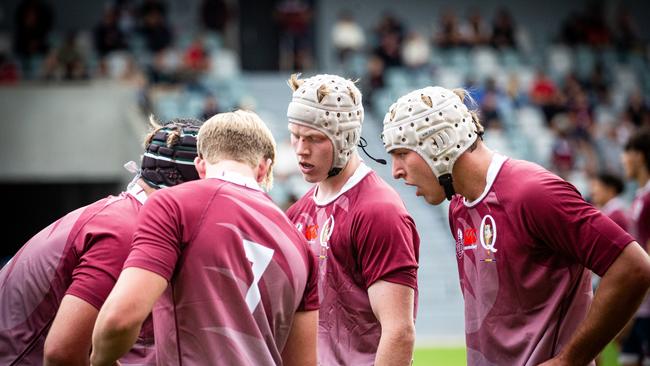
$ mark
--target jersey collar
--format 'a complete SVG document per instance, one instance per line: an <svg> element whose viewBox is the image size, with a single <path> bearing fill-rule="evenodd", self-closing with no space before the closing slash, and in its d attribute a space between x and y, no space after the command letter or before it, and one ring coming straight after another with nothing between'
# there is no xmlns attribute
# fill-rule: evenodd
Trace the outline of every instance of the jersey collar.
<svg viewBox="0 0 650 366"><path fill-rule="evenodd" d="M245 187L260 191L263 191L257 182L251 177L245 176L235 172L224 170L220 170L206 178L215 178L235 184Z"/></svg>
<svg viewBox="0 0 650 366"><path fill-rule="evenodd" d="M484 190L478 198L473 201L469 202L463 197L463 202L466 207L473 207L480 203L483 199L488 193L491 189L494 182L501 168L507 159L507 157L495 152L492 157L487 173L486 178L486 185Z"/></svg>
<svg viewBox="0 0 650 366"><path fill-rule="evenodd" d="M320 201L316 199L316 195L318 188L318 186L314 189L312 197L314 202L318 205L321 206L327 205L339 198L343 194L354 187L357 184L368 174L372 171L365 163L361 162L353 174L346 182L338 193L332 197L326 200Z"/></svg>
<svg viewBox="0 0 650 366"><path fill-rule="evenodd" d="M132 196L138 201L142 204L143 204L143 206L147 199L147 195L145 191L139 184L136 183L130 184L127 190L127 194L131 195Z"/></svg>

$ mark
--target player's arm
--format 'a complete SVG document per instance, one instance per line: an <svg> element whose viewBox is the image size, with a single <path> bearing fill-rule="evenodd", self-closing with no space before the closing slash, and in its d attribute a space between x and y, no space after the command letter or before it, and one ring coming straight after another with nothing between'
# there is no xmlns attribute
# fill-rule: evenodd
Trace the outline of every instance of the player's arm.
<svg viewBox="0 0 650 366"><path fill-rule="evenodd" d="M290 366L295 366L310 365L315 366L317 363L317 355L316 351L317 343L317 333L318 311L315 310L311 311L306 311L296 312L288 340L282 353L283 365Z"/></svg>
<svg viewBox="0 0 650 366"><path fill-rule="evenodd" d="M58 310L45 342L44 351L44 365L48 366L61 365L88 365L91 346L91 337L94 324L97 317L98 311L94 306L83 300L73 295L65 295Z"/></svg>
<svg viewBox="0 0 650 366"><path fill-rule="evenodd" d="M643 300L650 285L650 260L644 249L638 243L634 242L626 246L626 247L608 269L602 279L586 318L582 323L570 341L557 357L544 363L545 366L558 365L586 365L612 340L633 315Z"/></svg>
<svg viewBox="0 0 650 366"><path fill-rule="evenodd" d="M368 288L368 295L373 312L381 324L381 336L374 364L378 366L391 365L411 365L415 339L414 316L413 312L414 306L414 290L407 286L380 280L378 280Z"/></svg>
<svg viewBox="0 0 650 366"><path fill-rule="evenodd" d="M167 286L167 280L154 272L134 267L127 267L121 274L114 288L99 312L92 336L92 345L91 364L95 366L106 365L111 365L122 356L130 350L137 339L142 324L151 311L156 300L160 297Z"/></svg>

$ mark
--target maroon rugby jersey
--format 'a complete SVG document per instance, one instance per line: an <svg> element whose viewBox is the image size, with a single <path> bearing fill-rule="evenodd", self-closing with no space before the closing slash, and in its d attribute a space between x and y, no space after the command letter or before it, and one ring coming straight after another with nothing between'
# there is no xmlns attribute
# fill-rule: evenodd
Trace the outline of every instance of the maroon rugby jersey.
<svg viewBox="0 0 650 366"><path fill-rule="evenodd" d="M157 192L150 197L139 218L132 249L124 267L137 267L157 273L169 281L170 285L154 307L154 331L159 340L156 347L158 363L166 365L275 365L282 363L281 353L286 343L296 311L318 310L316 264L304 240L284 214L259 187L254 180L232 173L222 172L218 177L189 182Z"/></svg>
<svg viewBox="0 0 650 366"><path fill-rule="evenodd" d="M0 365L42 365L44 344L47 334L64 295L73 295L87 302L99 310L113 287L130 249L137 215L146 197L139 186L135 186L119 196L112 196L71 212L44 229L29 240L0 272ZM124 365L147 364L156 365L151 324L147 322L133 350L122 359Z"/></svg>
<svg viewBox="0 0 650 366"><path fill-rule="evenodd" d="M326 202L316 202L314 187L286 212L309 242L314 256L319 259L319 295L320 299L318 353L319 365L373 365L381 334L380 323L373 314L366 289L378 280L382 280L410 287L415 290L415 299L417 307L417 277L419 246L419 239L414 222L407 212L398 194L365 165L361 164L336 197Z"/></svg>
<svg viewBox="0 0 650 366"><path fill-rule="evenodd" d="M573 186L533 163L510 159L496 153L489 168L486 189L478 199L470 204L457 194L450 204L450 228L456 240L458 268L465 306L465 324L468 365L536 365L558 354L571 338L580 323L585 317L592 300L591 275L589 269L602 276L626 246L635 240L611 220L585 201Z"/></svg>

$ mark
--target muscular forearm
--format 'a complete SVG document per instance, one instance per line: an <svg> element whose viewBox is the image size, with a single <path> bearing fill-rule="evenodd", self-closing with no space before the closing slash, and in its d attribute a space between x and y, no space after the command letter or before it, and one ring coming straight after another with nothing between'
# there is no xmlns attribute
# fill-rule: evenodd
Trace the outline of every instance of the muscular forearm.
<svg viewBox="0 0 650 366"><path fill-rule="evenodd" d="M595 358L600 351L613 339L633 315L645 296L650 280L646 264L648 258L642 258L642 263L619 263L615 262L602 279L591 307L585 319L569 343L561 352L558 359L569 365L585 365ZM645 256L644 252L639 247L636 255Z"/></svg>
<svg viewBox="0 0 650 366"><path fill-rule="evenodd" d="M92 366L113 365L116 361L130 350L136 341L142 325L136 324L136 325L123 328L112 328L104 327L96 330L93 336L93 348L90 360Z"/></svg>
<svg viewBox="0 0 650 366"><path fill-rule="evenodd" d="M375 363L376 366L394 366L411 365L415 338L415 331L413 326L404 326L399 329L382 329L382 333L376 356Z"/></svg>

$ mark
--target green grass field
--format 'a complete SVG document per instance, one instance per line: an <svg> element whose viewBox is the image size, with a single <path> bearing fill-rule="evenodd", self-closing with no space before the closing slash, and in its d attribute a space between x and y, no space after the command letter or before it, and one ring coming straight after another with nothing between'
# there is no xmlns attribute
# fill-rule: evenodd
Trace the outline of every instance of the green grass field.
<svg viewBox="0 0 650 366"><path fill-rule="evenodd" d="M466 365L466 356L464 348L435 348L416 348L414 358L413 366L462 366ZM604 350L602 359L601 366L616 366L619 364L616 362L617 352L613 345L610 345Z"/></svg>

